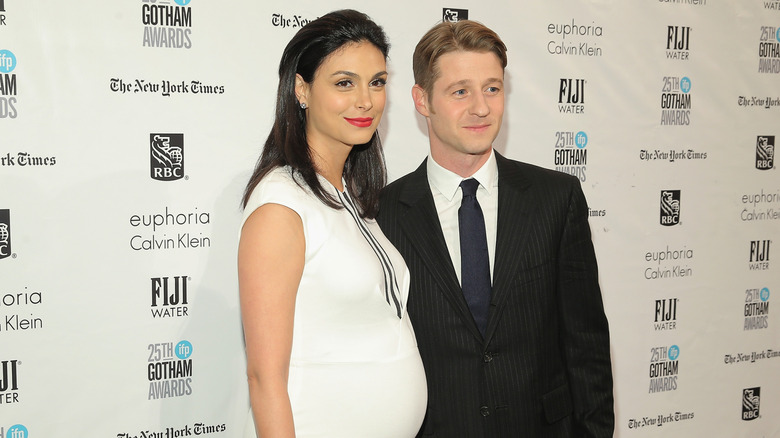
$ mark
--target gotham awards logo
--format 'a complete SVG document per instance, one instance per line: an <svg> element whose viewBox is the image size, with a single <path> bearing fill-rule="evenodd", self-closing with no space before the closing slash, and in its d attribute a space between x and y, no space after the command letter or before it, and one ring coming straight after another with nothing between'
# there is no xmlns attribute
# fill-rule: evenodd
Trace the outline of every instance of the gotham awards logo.
<svg viewBox="0 0 780 438"><path fill-rule="evenodd" d="M768 329L769 308L769 304L770 293L769 288L765 287L760 289L747 289L744 309L744 330Z"/></svg>
<svg viewBox="0 0 780 438"><path fill-rule="evenodd" d="M678 387L679 361L680 349L676 344L668 347L663 346L651 348L651 359L649 369L649 376L650 380L649 389L649 393L663 392L668 391L675 391Z"/></svg>
<svg viewBox="0 0 780 438"><path fill-rule="evenodd" d="M690 78L686 77L681 78L672 76L665 76L662 81L661 104L661 126L675 126L690 125L690 117L692 101L692 97L690 93L692 86L692 82Z"/></svg>
<svg viewBox="0 0 780 438"><path fill-rule="evenodd" d="M150 137L151 178L160 181L171 181L178 180L184 177L184 134L156 134L152 133Z"/></svg>
<svg viewBox="0 0 780 438"><path fill-rule="evenodd" d="M12 73L18 64L15 56L10 50L0 49L0 119L7 118L16 118L18 114L15 106L17 102L17 89L16 74Z"/></svg>
<svg viewBox="0 0 780 438"><path fill-rule="evenodd" d="M467 20L469 17L468 13L468 9L443 8L443 13L442 20L445 22L457 22L461 20Z"/></svg>
<svg viewBox="0 0 780 438"><path fill-rule="evenodd" d="M756 169L761 170L768 170L774 168L775 146L775 136L757 136L756 153Z"/></svg>
<svg viewBox="0 0 780 438"><path fill-rule="evenodd" d="M780 28L772 26L761 26L760 30L759 47L759 60L758 73L780 73Z"/></svg>
<svg viewBox="0 0 780 438"><path fill-rule="evenodd" d="M11 236L10 213L10 209L0 209L0 259L4 259L12 255L11 244Z"/></svg>
<svg viewBox="0 0 780 438"><path fill-rule="evenodd" d="M180 48L188 49L192 48L191 35L192 19L191 8L188 6L191 0L146 0L142 0L142 24L144 25L143 46L148 47Z"/></svg>
<svg viewBox="0 0 780 438"><path fill-rule="evenodd" d="M753 388L749 388L743 389L742 404L742 420L747 421L751 421L759 417L760 395L761 387L755 387Z"/></svg>
<svg viewBox="0 0 780 438"><path fill-rule="evenodd" d="M189 396L192 392L193 363L191 356L193 352L193 346L189 341L183 340L175 344L173 342L157 343L148 345L149 354L147 370L149 385L148 400L156 400L162 398Z"/></svg>
<svg viewBox="0 0 780 438"><path fill-rule="evenodd" d="M664 226L669 226L678 225L680 222L681 190L661 190L660 205L660 224Z"/></svg>
<svg viewBox="0 0 780 438"><path fill-rule="evenodd" d="M554 153L554 162L556 171L567 173L578 178L582 183L586 181L587 154L588 136L584 131L575 132L557 131Z"/></svg>

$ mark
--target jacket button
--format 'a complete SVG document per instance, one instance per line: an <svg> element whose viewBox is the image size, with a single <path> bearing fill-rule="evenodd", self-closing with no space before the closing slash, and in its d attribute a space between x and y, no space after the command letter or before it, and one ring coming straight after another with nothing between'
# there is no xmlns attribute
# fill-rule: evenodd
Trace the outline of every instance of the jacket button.
<svg viewBox="0 0 780 438"><path fill-rule="evenodd" d="M490 362L493 360L493 356L492 353L488 352L485 352L483 356L483 361L486 363Z"/></svg>
<svg viewBox="0 0 780 438"><path fill-rule="evenodd" d="M483 417L486 417L490 415L490 412L488 407L487 406L483 406L480 408L480 412Z"/></svg>

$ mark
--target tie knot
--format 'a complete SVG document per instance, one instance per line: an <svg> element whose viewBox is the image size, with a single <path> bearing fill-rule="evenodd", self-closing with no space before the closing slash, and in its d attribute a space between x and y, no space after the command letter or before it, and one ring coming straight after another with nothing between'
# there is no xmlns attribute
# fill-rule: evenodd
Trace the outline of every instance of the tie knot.
<svg viewBox="0 0 780 438"><path fill-rule="evenodd" d="M474 178L463 180L460 184L462 191L464 197L469 196L475 196L480 183Z"/></svg>

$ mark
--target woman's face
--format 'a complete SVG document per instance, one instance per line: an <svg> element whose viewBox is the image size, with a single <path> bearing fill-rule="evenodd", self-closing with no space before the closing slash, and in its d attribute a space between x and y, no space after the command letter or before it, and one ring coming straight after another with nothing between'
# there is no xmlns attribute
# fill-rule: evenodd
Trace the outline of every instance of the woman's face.
<svg viewBox="0 0 780 438"><path fill-rule="evenodd" d="M306 133L309 144L313 147L339 148L345 146L350 147L368 142L378 127L386 102L385 88L387 76L385 59L380 50L369 42L348 43L327 57L315 72L312 82L307 84L299 75L296 80L296 92L299 102L306 104Z"/></svg>

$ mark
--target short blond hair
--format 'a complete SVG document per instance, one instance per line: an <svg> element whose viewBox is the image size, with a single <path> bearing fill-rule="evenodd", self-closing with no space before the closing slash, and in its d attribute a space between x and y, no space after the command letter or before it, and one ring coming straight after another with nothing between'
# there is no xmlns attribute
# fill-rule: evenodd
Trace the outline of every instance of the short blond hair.
<svg viewBox="0 0 780 438"><path fill-rule="evenodd" d="M421 87L430 96L434 82L439 76L437 61L442 55L457 51L491 52L496 54L503 68L507 66L506 46L496 33L479 22L470 20L462 20L457 22L443 22L430 29L421 39L416 46L413 56L413 71L415 83Z"/></svg>

